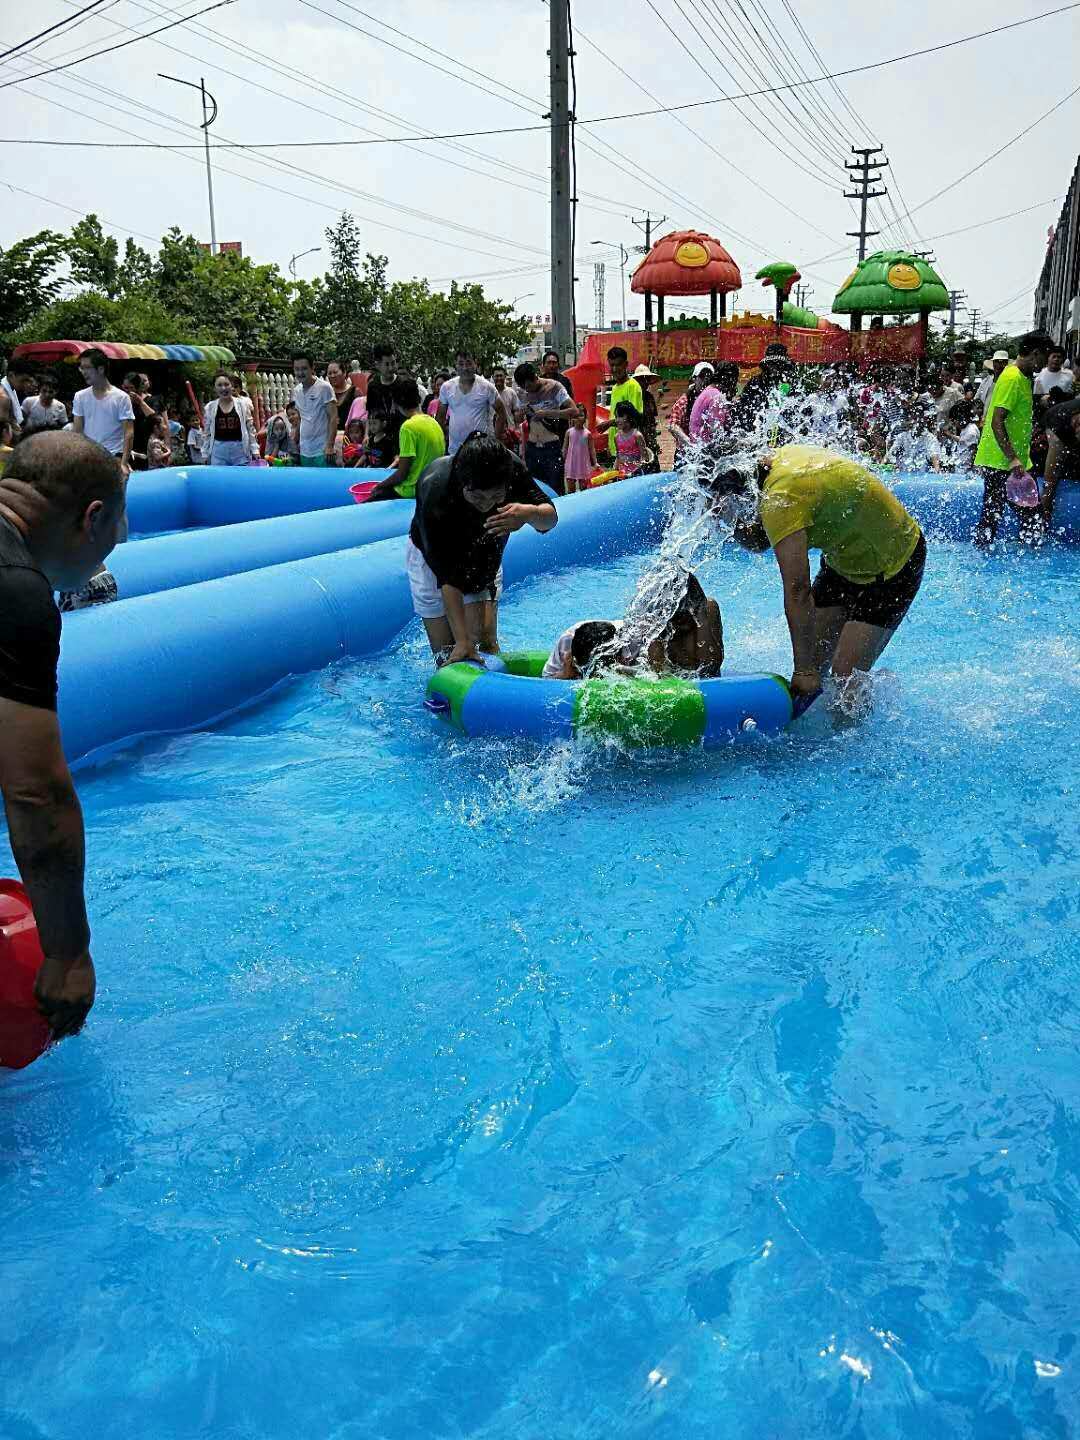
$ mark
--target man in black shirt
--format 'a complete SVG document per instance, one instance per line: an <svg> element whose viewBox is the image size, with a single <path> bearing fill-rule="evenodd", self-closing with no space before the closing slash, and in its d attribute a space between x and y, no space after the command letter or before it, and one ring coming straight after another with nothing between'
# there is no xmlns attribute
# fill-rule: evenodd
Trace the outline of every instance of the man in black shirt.
<svg viewBox="0 0 1080 1440"><path fill-rule="evenodd" d="M61 745L57 713L57 675L61 622L52 592L80 590L114 547L125 512L124 478L118 460L91 440L66 431L33 435L18 447L0 481L0 779L11 848L32 903L45 958L36 982L37 1001L56 1038L78 1032L94 1000L95 982L84 896L84 835L82 814Z"/></svg>
<svg viewBox="0 0 1080 1440"><path fill-rule="evenodd" d="M501 588L501 562L509 535L527 525L544 534L558 523L555 508L531 478L523 463L492 435L476 435L466 440L455 454L430 463L418 485L416 509L407 545L407 570L415 611L423 620L433 654L449 663L476 658L477 648L497 653L497 604Z"/></svg>
<svg viewBox="0 0 1080 1440"><path fill-rule="evenodd" d="M559 354L555 349L545 351L542 360L540 374L541 378L553 380L562 385L571 400L576 399L572 384L568 378L561 370Z"/></svg>

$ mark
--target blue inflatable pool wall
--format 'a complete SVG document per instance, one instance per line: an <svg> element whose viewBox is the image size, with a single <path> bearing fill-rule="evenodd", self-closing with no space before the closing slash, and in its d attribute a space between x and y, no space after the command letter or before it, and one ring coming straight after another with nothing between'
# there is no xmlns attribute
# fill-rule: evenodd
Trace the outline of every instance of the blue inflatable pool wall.
<svg viewBox="0 0 1080 1440"><path fill-rule="evenodd" d="M128 485L128 520L132 534L151 535L196 527L232 525L249 521L356 504L348 488L359 481L382 481L391 472L382 469L348 470L337 468L190 466L133 473Z"/></svg>

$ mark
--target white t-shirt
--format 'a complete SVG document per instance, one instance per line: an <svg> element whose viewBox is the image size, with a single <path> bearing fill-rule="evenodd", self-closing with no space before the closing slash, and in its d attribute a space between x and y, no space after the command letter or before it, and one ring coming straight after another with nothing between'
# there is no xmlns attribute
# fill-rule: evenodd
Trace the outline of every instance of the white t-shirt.
<svg viewBox="0 0 1080 1440"><path fill-rule="evenodd" d="M1074 375L1072 370L1063 368L1055 373L1046 368L1039 372L1034 381L1034 393L1040 395L1048 395L1051 389L1056 387L1061 389L1067 394L1072 395L1074 387Z"/></svg>
<svg viewBox="0 0 1080 1440"><path fill-rule="evenodd" d="M83 433L114 455L121 456L124 446L124 434L123 425L125 421L134 421L134 414L130 397L125 391L110 385L103 396L98 397L90 386L76 392L73 401L73 416L83 418Z"/></svg>
<svg viewBox="0 0 1080 1440"><path fill-rule="evenodd" d="M971 422L961 430L955 441L955 461L958 467L964 469L971 469L974 455L981 437L981 427L974 422Z"/></svg>
<svg viewBox="0 0 1080 1440"><path fill-rule="evenodd" d="M0 386L8 396L11 403L12 418L15 425L21 427L23 414L22 407L12 386L5 376L0 378Z"/></svg>
<svg viewBox="0 0 1080 1440"><path fill-rule="evenodd" d="M498 392L506 410L508 422L512 424L515 422L515 416L518 406L517 393L513 387L507 386Z"/></svg>
<svg viewBox="0 0 1080 1440"><path fill-rule="evenodd" d="M44 430L61 429L68 423L68 413L65 405L55 398L48 407L42 405L37 396L31 396L23 404L23 428L30 433Z"/></svg>
<svg viewBox="0 0 1080 1440"><path fill-rule="evenodd" d="M336 398L332 386L324 379L316 379L306 390L300 383L293 388L292 398L300 413L300 453L304 458L325 454L329 426L327 404L332 403L336 406Z"/></svg>
<svg viewBox="0 0 1080 1440"><path fill-rule="evenodd" d="M488 380L477 375L469 391L462 390L459 378L455 377L442 385L439 394L439 403L447 407L449 426L448 454L453 455L468 436L476 430L486 434L493 433L495 403L500 398L496 387Z"/></svg>

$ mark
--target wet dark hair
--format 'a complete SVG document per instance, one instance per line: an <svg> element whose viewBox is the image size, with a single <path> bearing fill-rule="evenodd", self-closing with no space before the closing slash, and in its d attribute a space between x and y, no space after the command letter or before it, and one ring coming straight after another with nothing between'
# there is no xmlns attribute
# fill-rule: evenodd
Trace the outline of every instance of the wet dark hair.
<svg viewBox="0 0 1080 1440"><path fill-rule="evenodd" d="M140 394L142 390L142 376L140 372L135 371L131 371L124 374L123 383L127 385L132 385Z"/></svg>
<svg viewBox="0 0 1080 1440"><path fill-rule="evenodd" d="M103 351L95 347L90 347L82 352L79 357L80 361L84 358L88 360L95 368L106 369L108 364L108 358Z"/></svg>
<svg viewBox="0 0 1080 1440"><path fill-rule="evenodd" d="M616 626L610 621L588 621L578 625L573 636L571 647L572 660L582 670L592 659L599 648L613 640L617 632Z"/></svg>
<svg viewBox="0 0 1080 1440"><path fill-rule="evenodd" d="M529 385L539 377L535 368L531 363L526 362L517 366L514 371L514 379L517 384L523 387Z"/></svg>
<svg viewBox="0 0 1080 1440"><path fill-rule="evenodd" d="M643 417L633 404L629 401L624 400L618 403L615 408L614 415L618 418L627 416L636 421L641 421Z"/></svg>
<svg viewBox="0 0 1080 1440"><path fill-rule="evenodd" d="M30 435L17 446L4 472L4 478L19 479L32 486L53 508L78 519L94 501L106 501L123 492L124 482L119 460L88 437L65 431L50 431Z"/></svg>
<svg viewBox="0 0 1080 1440"><path fill-rule="evenodd" d="M58 389L58 377L54 371L47 369L37 372L36 378L38 385L46 384L55 390Z"/></svg>
<svg viewBox="0 0 1080 1440"><path fill-rule="evenodd" d="M410 375L398 375L391 386L391 393L394 403L404 410L418 409L420 405L420 396L419 387L415 378Z"/></svg>
<svg viewBox="0 0 1080 1440"><path fill-rule="evenodd" d="M751 477L745 472L736 468L730 468L723 471L717 471L704 482L711 493L718 497L743 494L751 488L752 484Z"/></svg>
<svg viewBox="0 0 1080 1440"><path fill-rule="evenodd" d="M607 352L607 358L609 362L614 359L628 360L628 352L622 347L617 346L609 348Z"/></svg>
<svg viewBox="0 0 1080 1440"><path fill-rule="evenodd" d="M789 358L789 353L786 345L781 342L773 342L766 347L765 354L765 358L781 359L785 360Z"/></svg>
<svg viewBox="0 0 1080 1440"><path fill-rule="evenodd" d="M1016 340L1017 355L1025 355L1038 350L1044 350L1048 354L1055 348L1055 342L1044 332L1032 331L1021 336Z"/></svg>
<svg viewBox="0 0 1080 1440"><path fill-rule="evenodd" d="M737 390L740 372L740 366L735 362L720 362L714 369L714 384L729 398L734 398Z"/></svg>
<svg viewBox="0 0 1080 1440"><path fill-rule="evenodd" d="M313 356L307 352L297 352L292 355L291 360L293 364L301 360L306 361L313 370L315 364Z"/></svg>
<svg viewBox="0 0 1080 1440"><path fill-rule="evenodd" d="M558 351L553 348L549 348L543 352L541 363L546 363L549 358L554 357L561 366L561 360Z"/></svg>
<svg viewBox="0 0 1080 1440"><path fill-rule="evenodd" d="M388 341L383 341L375 344L372 348L373 363L385 357L397 355L396 345Z"/></svg>
<svg viewBox="0 0 1080 1440"><path fill-rule="evenodd" d="M501 441L489 434L474 432L461 445L452 460L451 475L457 483L472 490L488 492L506 487L514 476L520 463Z"/></svg>

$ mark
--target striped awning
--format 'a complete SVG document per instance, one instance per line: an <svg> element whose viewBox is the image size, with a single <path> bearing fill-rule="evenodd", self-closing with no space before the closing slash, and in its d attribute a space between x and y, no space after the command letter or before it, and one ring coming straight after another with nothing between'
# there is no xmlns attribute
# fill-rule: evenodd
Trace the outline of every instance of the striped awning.
<svg viewBox="0 0 1080 1440"><path fill-rule="evenodd" d="M25 343L14 348L11 356L39 363L51 363L59 361L77 363L79 356L88 349L97 348L112 360L172 361L184 363L207 362L220 365L235 365L235 355L228 347L213 345L198 346L178 343L161 345L156 344L69 340Z"/></svg>

